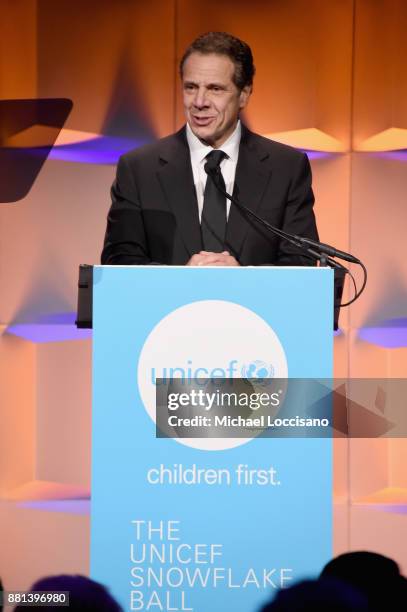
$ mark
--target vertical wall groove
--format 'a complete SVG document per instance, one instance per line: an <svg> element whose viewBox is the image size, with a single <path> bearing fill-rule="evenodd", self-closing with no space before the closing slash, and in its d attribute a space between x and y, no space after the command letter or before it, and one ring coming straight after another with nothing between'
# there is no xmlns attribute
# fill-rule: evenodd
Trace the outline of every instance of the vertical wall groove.
<svg viewBox="0 0 407 612"><path fill-rule="evenodd" d="M349 159L348 211L348 235L349 251L352 252L352 236L351 229L352 207L352 181L353 159L353 124L354 120L355 68L356 30L356 6L357 0L353 0L352 7L352 38L351 61L350 104L350 121L349 128L350 132L349 139L350 144ZM347 525L346 529L347 549L351 551L352 492L351 485L352 485L351 470L352 444L352 440L348 436L347 441L347 487L348 491L347 502ZM347 311L347 377L350 378L351 374L351 338L352 332L351 321L351 311Z"/></svg>
<svg viewBox="0 0 407 612"><path fill-rule="evenodd" d="M176 129L177 117L177 91L178 69L178 60L177 56L178 38L178 0L174 0L174 18L173 22L174 44L173 52L174 56L174 73L173 96L173 125L172 129L173 133Z"/></svg>

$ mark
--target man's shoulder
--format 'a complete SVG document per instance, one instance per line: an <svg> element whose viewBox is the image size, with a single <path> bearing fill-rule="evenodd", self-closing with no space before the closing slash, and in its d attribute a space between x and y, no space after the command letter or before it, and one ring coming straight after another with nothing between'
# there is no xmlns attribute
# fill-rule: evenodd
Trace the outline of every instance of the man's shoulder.
<svg viewBox="0 0 407 612"><path fill-rule="evenodd" d="M161 157L165 159L170 158L176 153L178 149L187 146L184 127L182 129L175 133L131 150L121 155L120 160L130 165L143 162L150 163L157 162L157 159Z"/></svg>
<svg viewBox="0 0 407 612"><path fill-rule="evenodd" d="M259 154L263 153L269 155L274 159L278 159L285 161L297 162L304 157L304 153L301 151L293 147L252 132L246 128L245 129L242 135L242 143L245 143L250 148L257 151Z"/></svg>

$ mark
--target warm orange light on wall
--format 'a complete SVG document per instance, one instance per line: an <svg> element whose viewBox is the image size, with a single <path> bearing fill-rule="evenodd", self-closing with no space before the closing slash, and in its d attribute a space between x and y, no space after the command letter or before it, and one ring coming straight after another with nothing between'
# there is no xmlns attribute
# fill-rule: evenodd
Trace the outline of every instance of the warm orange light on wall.
<svg viewBox="0 0 407 612"><path fill-rule="evenodd" d="M56 500L77 499L87 499L90 495L90 491L85 487L74 485L63 484L58 482L34 480L26 483L18 487L7 492L3 497L10 501Z"/></svg>
<svg viewBox="0 0 407 612"><path fill-rule="evenodd" d="M395 487L387 487L374 492L374 493L356 499L353 503L357 504L380 505L407 505L407 488Z"/></svg>
<svg viewBox="0 0 407 612"><path fill-rule="evenodd" d="M266 137L291 146L305 150L311 151L334 152L346 152L346 146L336 138L316 128L306 128L304 129L292 130L267 134L265 134Z"/></svg>
<svg viewBox="0 0 407 612"><path fill-rule="evenodd" d="M378 152L400 150L407 149L407 128L400 128L392 127L375 134L359 143L355 148L356 151L373 152Z"/></svg>

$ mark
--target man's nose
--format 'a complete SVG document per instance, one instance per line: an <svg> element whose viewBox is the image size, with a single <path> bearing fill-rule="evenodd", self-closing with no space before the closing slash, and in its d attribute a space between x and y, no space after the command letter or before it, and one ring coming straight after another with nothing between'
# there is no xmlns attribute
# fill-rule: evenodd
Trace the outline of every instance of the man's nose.
<svg viewBox="0 0 407 612"><path fill-rule="evenodd" d="M207 95L205 88L199 88L196 90L196 94L194 100L194 105L198 108L202 108L206 106L208 104Z"/></svg>

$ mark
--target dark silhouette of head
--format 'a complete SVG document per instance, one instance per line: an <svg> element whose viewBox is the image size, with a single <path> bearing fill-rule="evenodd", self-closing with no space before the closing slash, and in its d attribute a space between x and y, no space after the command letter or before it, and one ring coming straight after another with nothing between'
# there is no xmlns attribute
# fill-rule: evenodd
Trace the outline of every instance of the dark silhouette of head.
<svg viewBox="0 0 407 612"><path fill-rule="evenodd" d="M33 584L30 591L69 591L69 608L65 608L71 612L122 612L122 609L109 592L105 586L86 577L81 575L57 575L42 578ZM45 607L30 606L30 610L44 610L51 611L65 609L60 606L49 606ZM26 607L17 606L14 612L22 612L26 610Z"/></svg>
<svg viewBox="0 0 407 612"><path fill-rule="evenodd" d="M340 579L366 595L371 610L407 610L407 580L400 573L399 567L395 561L381 554L365 551L356 551L340 555L327 563L320 575L321 579L332 578Z"/></svg>
<svg viewBox="0 0 407 612"><path fill-rule="evenodd" d="M366 597L351 586L338 580L328 578L317 580L307 580L298 583L289 588L280 590L273 600L262 608L261 612L368 612L368 606Z"/></svg>
<svg viewBox="0 0 407 612"><path fill-rule="evenodd" d="M353 583L357 586L364 586L369 587L375 579L386 579L400 575L399 567L395 561L380 554L366 551L355 551L340 555L328 562L321 572L321 577L331 576L345 580L347 582Z"/></svg>

